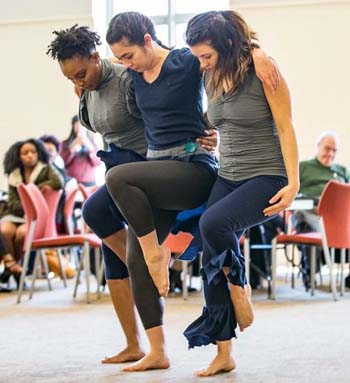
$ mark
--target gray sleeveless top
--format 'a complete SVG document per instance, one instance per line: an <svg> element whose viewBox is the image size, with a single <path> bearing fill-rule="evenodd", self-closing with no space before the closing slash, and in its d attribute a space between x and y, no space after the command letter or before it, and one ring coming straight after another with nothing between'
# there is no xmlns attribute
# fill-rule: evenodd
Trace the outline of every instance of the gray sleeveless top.
<svg viewBox="0 0 350 383"><path fill-rule="evenodd" d="M231 95L224 95L208 101L208 118L212 125L219 129L220 136L219 155L219 176L232 181L239 181L262 175L268 175L287 176L281 150L279 139L271 111L261 83L257 77L253 65L246 75L244 82L238 90ZM207 72L204 76L204 83L208 85L209 77Z"/></svg>
<svg viewBox="0 0 350 383"><path fill-rule="evenodd" d="M142 117L136 105L134 97L132 97L133 92L132 87L132 80L124 66L112 63L107 60L101 60L102 72L100 83L98 87L93 91L89 91L85 90L80 100L79 110L79 114L81 122L86 128L94 132L100 133L107 144L113 143L120 147L133 150L141 154L145 154L147 150L144 128Z"/></svg>

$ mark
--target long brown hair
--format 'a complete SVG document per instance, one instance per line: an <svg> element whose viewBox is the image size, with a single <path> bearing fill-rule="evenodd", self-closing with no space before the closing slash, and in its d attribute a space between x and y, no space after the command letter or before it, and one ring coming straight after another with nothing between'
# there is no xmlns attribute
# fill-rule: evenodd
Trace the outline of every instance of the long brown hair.
<svg viewBox="0 0 350 383"><path fill-rule="evenodd" d="M258 47L256 33L250 29L248 25L238 13L234 11L210 11L195 16L188 22L186 33L186 42L190 47L201 43L209 44L219 53L218 61L207 85L207 89L210 95L210 98L214 98L224 93L224 83L229 84L229 89L227 93L233 94L243 82L246 74L252 61L251 52L252 48Z"/></svg>

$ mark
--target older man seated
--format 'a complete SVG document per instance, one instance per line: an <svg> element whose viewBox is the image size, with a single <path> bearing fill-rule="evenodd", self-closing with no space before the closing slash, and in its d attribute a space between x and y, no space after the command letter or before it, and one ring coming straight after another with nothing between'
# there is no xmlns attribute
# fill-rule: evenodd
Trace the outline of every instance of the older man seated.
<svg viewBox="0 0 350 383"><path fill-rule="evenodd" d="M326 131L321 134L317 141L317 147L316 156L312 159L300 162L300 194L305 197L312 198L318 201L326 184L331 180L335 180L347 183L350 181L350 177L347 169L343 166L335 163L335 159L339 144L339 140L337 134L330 131ZM298 232L319 231L319 225L315 209L311 211L296 211L293 217L293 222ZM309 285L309 248L302 248L302 257L303 275L305 287L308 289ZM350 278L347 276L346 284L350 286Z"/></svg>

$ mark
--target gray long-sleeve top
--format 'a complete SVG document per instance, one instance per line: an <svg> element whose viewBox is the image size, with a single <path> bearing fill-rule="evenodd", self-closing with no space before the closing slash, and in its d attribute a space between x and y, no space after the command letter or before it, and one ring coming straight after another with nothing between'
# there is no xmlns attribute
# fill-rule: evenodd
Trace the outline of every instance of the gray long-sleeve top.
<svg viewBox="0 0 350 383"><path fill-rule="evenodd" d="M102 70L101 80L99 85L95 90L91 91L85 90L80 100L79 113L80 119L83 125L88 129L94 132L100 133L107 144L113 143L120 147L133 150L141 154L145 154L147 150L147 146L145 138L143 120L132 96L132 81L126 69L121 65L112 63L107 60L101 60Z"/></svg>

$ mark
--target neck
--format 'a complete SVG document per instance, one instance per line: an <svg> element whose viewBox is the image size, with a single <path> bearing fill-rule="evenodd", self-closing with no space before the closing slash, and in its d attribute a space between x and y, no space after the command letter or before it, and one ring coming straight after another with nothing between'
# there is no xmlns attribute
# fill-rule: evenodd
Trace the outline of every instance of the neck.
<svg viewBox="0 0 350 383"><path fill-rule="evenodd" d="M147 71L151 72L158 69L162 64L169 53L169 50L159 46L159 45L155 43L154 45L153 56L151 60L149 68Z"/></svg>

